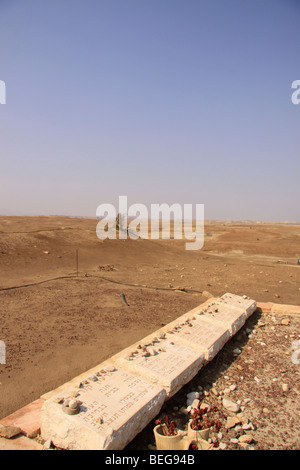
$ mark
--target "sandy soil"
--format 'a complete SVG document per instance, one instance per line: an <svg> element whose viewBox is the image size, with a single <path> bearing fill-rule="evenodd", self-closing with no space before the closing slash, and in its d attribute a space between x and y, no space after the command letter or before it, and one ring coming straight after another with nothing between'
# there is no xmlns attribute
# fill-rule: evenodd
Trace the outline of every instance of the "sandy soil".
<svg viewBox="0 0 300 470"><path fill-rule="evenodd" d="M231 224L211 223L205 225L205 245L199 252L185 251L183 240L125 240L98 240L96 236L96 220L56 217L0 217L0 337L7 345L7 364L0 366L0 419L78 374L96 365L113 354L150 333L206 300L206 291L216 296L229 292L248 295L258 301L268 301L286 304L300 304L300 266L296 266L300 253L300 226L292 225ZM79 272L77 277L76 266L76 250L78 250Z"/></svg>

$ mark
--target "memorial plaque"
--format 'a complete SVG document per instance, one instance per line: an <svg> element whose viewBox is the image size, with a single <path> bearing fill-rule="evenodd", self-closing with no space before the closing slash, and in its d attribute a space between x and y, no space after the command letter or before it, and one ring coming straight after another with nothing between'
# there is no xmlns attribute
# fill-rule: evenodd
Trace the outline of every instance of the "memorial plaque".
<svg viewBox="0 0 300 470"><path fill-rule="evenodd" d="M246 312L247 319L248 318L252 315L251 314L256 310L256 303L254 300L242 297L234 294L229 293L225 293L220 299L221 301L234 308L239 308Z"/></svg>
<svg viewBox="0 0 300 470"><path fill-rule="evenodd" d="M205 360L209 361L213 359L230 337L230 332L226 327L221 324L216 324L206 320L204 315L199 316L193 316L193 318L189 318L174 328L167 335L169 338L174 337L178 341L182 342L204 353Z"/></svg>
<svg viewBox="0 0 300 470"><path fill-rule="evenodd" d="M58 396L54 396L44 403L41 414L41 432L44 439L51 439L55 446L72 450L114 450L123 449L159 412L166 398L166 393L162 388L133 374L128 371L117 368L110 372L100 372L91 380L83 381L78 389L69 389L61 392ZM63 403L59 403L60 398L67 399L75 395L80 404L80 412L74 415L65 414L63 410Z"/></svg>
<svg viewBox="0 0 300 470"><path fill-rule="evenodd" d="M247 318L246 312L241 309L237 309L222 302L218 303L216 302L201 318L205 319L211 322L224 325L225 327L229 329L231 336L235 334L245 323Z"/></svg>
<svg viewBox="0 0 300 470"><path fill-rule="evenodd" d="M198 372L204 363L204 354L198 350L169 338L164 338L153 342L153 345L144 346L140 349L136 349L136 352L131 357L120 354L116 360L121 366L138 374L147 379L157 383L165 389L168 397L174 395L181 387L192 379Z"/></svg>

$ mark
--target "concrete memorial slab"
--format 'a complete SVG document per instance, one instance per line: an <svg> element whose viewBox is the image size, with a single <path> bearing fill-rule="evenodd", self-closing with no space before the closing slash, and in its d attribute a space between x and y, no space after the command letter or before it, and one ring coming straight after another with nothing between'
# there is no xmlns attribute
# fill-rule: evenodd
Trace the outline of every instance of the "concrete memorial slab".
<svg viewBox="0 0 300 470"><path fill-rule="evenodd" d="M223 302L214 302L205 312L203 316L205 320L217 325L217 324L222 325L230 331L230 335L233 336L245 323L247 319L247 315L245 310L233 308Z"/></svg>
<svg viewBox="0 0 300 470"><path fill-rule="evenodd" d="M203 353L206 361L211 361L228 340L230 337L230 332L226 327L221 324L216 324L206 320L205 315L197 316L193 315L174 325L174 327L165 329L168 338L175 338L177 342L181 342Z"/></svg>
<svg viewBox="0 0 300 470"><path fill-rule="evenodd" d="M77 389L61 389L59 395L53 396L43 404L41 415L41 431L43 439L50 439L56 447L72 450L116 450L123 449L159 412L165 400L166 393L162 388L120 368L111 365L108 367L100 368L98 373L82 381ZM71 401L79 403L79 408L73 407L75 414L70 414L72 410Z"/></svg>
<svg viewBox="0 0 300 470"><path fill-rule="evenodd" d="M195 376L204 364L205 360L203 353L181 342L167 338L164 333L160 333L161 338L153 337L153 341L149 340L137 346L132 348L131 352L127 350L116 357L116 363L125 368L143 377L148 380L158 384L166 390L168 398L175 394L178 390Z"/></svg>
<svg viewBox="0 0 300 470"><path fill-rule="evenodd" d="M236 294L227 293L220 297L219 302L226 303L227 305L232 307L236 309L240 309L244 311L246 311L246 315L248 319L256 309L257 307L256 301L245 296L244 297L236 295Z"/></svg>

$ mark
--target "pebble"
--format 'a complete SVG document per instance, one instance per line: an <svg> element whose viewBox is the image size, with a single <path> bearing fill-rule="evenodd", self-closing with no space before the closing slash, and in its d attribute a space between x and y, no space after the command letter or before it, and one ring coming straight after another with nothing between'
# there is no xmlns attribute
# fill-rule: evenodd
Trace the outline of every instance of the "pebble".
<svg viewBox="0 0 300 470"><path fill-rule="evenodd" d="M4 426L0 425L0 437L2 437L6 439L10 439L20 434L22 431L19 427L9 426Z"/></svg>
<svg viewBox="0 0 300 470"><path fill-rule="evenodd" d="M209 404L202 402L204 403L201 403L200 409L207 409L207 412L209 412L211 407L210 406Z"/></svg>
<svg viewBox="0 0 300 470"><path fill-rule="evenodd" d="M225 428L228 429L230 429L236 426L236 425L241 423L241 418L235 416L230 418L229 418L225 424Z"/></svg>
<svg viewBox="0 0 300 470"><path fill-rule="evenodd" d="M296 340L292 342L292 349L294 350L299 348L300 346L300 340Z"/></svg>
<svg viewBox="0 0 300 470"><path fill-rule="evenodd" d="M252 423L245 423L242 425L242 429L244 430L248 430L253 429L253 427Z"/></svg>
<svg viewBox="0 0 300 470"><path fill-rule="evenodd" d="M291 360L294 365L299 365L300 363L300 349L298 349L294 351L291 357Z"/></svg>
<svg viewBox="0 0 300 470"><path fill-rule="evenodd" d="M95 382L98 381L97 377L94 375L90 375L88 378L88 380Z"/></svg>
<svg viewBox="0 0 300 470"><path fill-rule="evenodd" d="M199 399L200 397L200 393L198 392L191 392L187 394L187 403L186 401L187 406L192 405L192 404L195 399Z"/></svg>
<svg viewBox="0 0 300 470"><path fill-rule="evenodd" d="M289 387L288 384L282 384L282 388L283 392L288 392L289 391Z"/></svg>
<svg viewBox="0 0 300 470"><path fill-rule="evenodd" d="M200 403L200 400L199 399L195 399L190 406L191 406L192 409L195 408L197 409Z"/></svg>
<svg viewBox="0 0 300 470"><path fill-rule="evenodd" d="M245 443L249 444L253 442L253 436L250 434L245 434L241 436L240 436L238 440L239 443Z"/></svg>
<svg viewBox="0 0 300 470"><path fill-rule="evenodd" d="M219 449L221 450L225 450L227 447L228 446L224 443L220 443L219 445Z"/></svg>
<svg viewBox="0 0 300 470"><path fill-rule="evenodd" d="M58 397L54 398L53 402L58 404L62 404L64 402L64 398L62 397Z"/></svg>
<svg viewBox="0 0 300 470"><path fill-rule="evenodd" d="M42 450L50 450L51 446L51 439L49 439L45 441L43 445Z"/></svg>
<svg viewBox="0 0 300 470"><path fill-rule="evenodd" d="M235 348L234 350L233 348L233 353L234 355L238 355L242 353L240 352L242 352L240 348Z"/></svg>
<svg viewBox="0 0 300 470"><path fill-rule="evenodd" d="M237 444L239 442L237 438L231 438L230 441L232 443Z"/></svg>
<svg viewBox="0 0 300 470"><path fill-rule="evenodd" d="M238 413L240 410L240 408L238 404L233 402L234 401L228 400L230 399L223 398L222 403L224 408L225 408L229 411L236 413Z"/></svg>
<svg viewBox="0 0 300 470"><path fill-rule="evenodd" d="M69 405L69 408L73 409L77 409L78 405L78 401L75 399L71 399L69 402L68 407Z"/></svg>

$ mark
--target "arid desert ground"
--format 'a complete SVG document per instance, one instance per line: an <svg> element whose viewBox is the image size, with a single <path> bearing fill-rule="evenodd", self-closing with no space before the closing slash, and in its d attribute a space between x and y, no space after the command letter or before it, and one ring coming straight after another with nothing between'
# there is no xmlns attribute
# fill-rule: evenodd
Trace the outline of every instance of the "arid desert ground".
<svg viewBox="0 0 300 470"><path fill-rule="evenodd" d="M184 240L99 240L96 236L97 221L92 219L57 217L0 217L0 339L7 343L6 365L0 365L0 418L4 417L79 374L90 368L203 302L211 295L219 296L227 292L248 296L258 301L300 305L300 267L296 264L300 254L300 225L215 222L205 222L205 243L201 251L188 251L184 249ZM78 250L78 276L76 262L76 250Z"/></svg>

